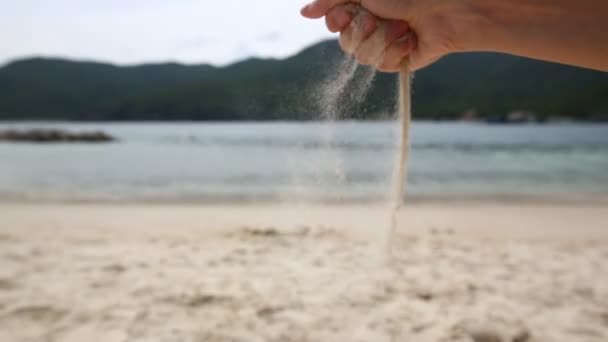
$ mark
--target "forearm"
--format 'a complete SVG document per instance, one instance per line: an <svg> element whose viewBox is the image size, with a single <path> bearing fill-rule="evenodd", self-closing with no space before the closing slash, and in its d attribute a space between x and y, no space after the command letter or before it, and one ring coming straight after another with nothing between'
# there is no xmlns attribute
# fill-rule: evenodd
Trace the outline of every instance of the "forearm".
<svg viewBox="0 0 608 342"><path fill-rule="evenodd" d="M466 18L467 22L463 24L468 32L461 35L461 40L456 43L456 49L460 51L494 51L582 66L608 71L608 0L465 0L465 4L472 15Z"/></svg>

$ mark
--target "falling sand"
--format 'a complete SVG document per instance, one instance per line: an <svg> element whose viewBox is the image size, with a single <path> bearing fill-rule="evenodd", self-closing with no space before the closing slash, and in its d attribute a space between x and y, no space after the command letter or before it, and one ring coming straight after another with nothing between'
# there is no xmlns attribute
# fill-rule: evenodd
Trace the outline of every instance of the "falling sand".
<svg viewBox="0 0 608 342"><path fill-rule="evenodd" d="M333 181L337 184L344 184L346 177L342 159L336 151L335 142L335 133L333 123L338 120L343 119L340 113L351 112L363 102L370 88L376 74L375 68L365 68L362 72L358 73L359 69L357 61L352 58L345 58L340 62L336 72L331 74L323 83L316 95L316 102L321 118L326 124L324 125L321 139L322 141L320 163L323 165L329 165L332 171ZM323 175L317 175L318 182L323 182L327 181ZM324 169L319 166L319 170Z"/></svg>
<svg viewBox="0 0 608 342"><path fill-rule="evenodd" d="M325 127L324 141L321 161L333 161L333 170L338 184L343 183L346 178L342 162L332 146L334 134L331 123L338 119L340 112L352 112L365 98L376 73L374 68L368 68L360 79L356 79L357 64L355 60L351 58L343 61L337 70L337 74L320 88L321 93L318 97L322 116L329 124ZM411 96L410 91L411 79L409 67L409 59L406 58L402 63L399 78L397 119L399 130L397 134L397 152L394 163L394 168L389 197L389 221L387 229L386 253L391 256L391 247L397 225L397 216L404 200L410 144L409 135L411 116ZM342 34L340 43L348 54L356 54L363 43L361 39L364 35L362 30L363 24L360 20L360 16L356 15L347 34ZM385 32L384 34L377 34L366 41L367 49L372 49L383 52L375 57L376 64L383 59L386 32L387 25L379 25L378 30ZM354 78L357 82L352 90L346 86ZM359 6L354 5L350 10L354 13L362 10ZM344 107L339 110L340 105Z"/></svg>
<svg viewBox="0 0 608 342"><path fill-rule="evenodd" d="M407 163L409 159L410 143L410 135L409 135L411 119L411 78L409 68L409 64L406 60L402 65L399 77L399 88L397 93L399 94L398 113L398 120L401 133L397 135L398 143L397 155L395 159L394 171L392 185L393 195L391 199L390 225L387 240L387 251L390 256L392 243L397 225L397 220L398 212L404 200L407 175Z"/></svg>
<svg viewBox="0 0 608 342"><path fill-rule="evenodd" d="M357 70L357 61L351 58L347 58L342 61L334 75L323 84L317 97L317 102L323 119L327 124L324 129L323 138L323 147L321 151L321 163L332 164L334 180L339 184L343 183L346 178L342 160L334 147L334 132L332 123L341 118L340 113L346 110L351 111L363 102L370 88L376 73L373 68L366 68L360 78L356 78ZM410 87L411 79L408 62L404 61L400 74L397 94L399 95L397 114L398 129L397 138L397 151L394 162L394 168L389 197L389 222L387 230L386 245L386 253L390 256L392 243L397 225L397 216L404 200L410 144L409 139L409 134L411 118L411 104ZM351 88L347 88L350 82L354 82ZM347 107L341 109L341 105ZM318 179L324 179L320 175Z"/></svg>

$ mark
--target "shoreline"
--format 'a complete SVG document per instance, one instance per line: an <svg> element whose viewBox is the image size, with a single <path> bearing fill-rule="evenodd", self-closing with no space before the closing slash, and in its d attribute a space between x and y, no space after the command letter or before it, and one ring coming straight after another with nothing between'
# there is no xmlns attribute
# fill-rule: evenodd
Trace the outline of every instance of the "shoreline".
<svg viewBox="0 0 608 342"><path fill-rule="evenodd" d="M82 202L71 203L51 202L0 202L4 229L10 229L10 225L23 226L34 226L46 229L50 222L61 222L63 226L71 227L102 226L113 229L122 229L124 225L142 228L175 229L198 227L221 231L239 229L243 227L272 227L289 230L304 226L338 228L349 232L371 234L378 236L385 235L391 208L388 203L325 204L321 203L252 203L248 204L156 203L120 203ZM419 233L441 228L457 230L478 235L496 234L501 235L519 234L525 237L539 234L548 236L557 232L575 236L585 232L608 237L608 211L603 203L571 205L567 203L529 202L482 202L450 201L446 202L430 202L406 203L398 212L398 233Z"/></svg>
<svg viewBox="0 0 608 342"><path fill-rule="evenodd" d="M155 198L147 197L115 198L64 196L37 196L0 194L0 204L55 204L76 205L80 204L117 205L188 205L221 206L291 205L318 206L355 206L359 205L374 206L381 206L387 204L390 199L378 197L358 198L298 198L294 196L270 195L266 196L252 195L219 195L184 197L175 198L167 197ZM403 205L448 204L454 204L463 203L471 205L498 204L524 204L528 206L544 205L600 206L608 204L608 195L583 193L565 195L561 194L483 194L423 195L410 195L406 193Z"/></svg>

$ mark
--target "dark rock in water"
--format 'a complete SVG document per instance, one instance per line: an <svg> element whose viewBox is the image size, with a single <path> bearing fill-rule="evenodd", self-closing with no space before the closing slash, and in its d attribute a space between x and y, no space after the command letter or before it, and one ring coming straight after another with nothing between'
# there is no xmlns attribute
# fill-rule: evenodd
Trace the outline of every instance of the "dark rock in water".
<svg viewBox="0 0 608 342"><path fill-rule="evenodd" d="M38 130L19 131L11 130L0 132L0 141L17 142L51 143L64 142L75 142L98 143L102 143L116 141L115 138L103 132L98 131L92 132L75 133L59 130Z"/></svg>

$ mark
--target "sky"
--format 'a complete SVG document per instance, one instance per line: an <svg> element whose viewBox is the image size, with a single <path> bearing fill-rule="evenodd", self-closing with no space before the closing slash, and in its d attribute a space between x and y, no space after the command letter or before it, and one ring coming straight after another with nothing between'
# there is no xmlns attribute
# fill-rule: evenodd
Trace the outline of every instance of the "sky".
<svg viewBox="0 0 608 342"><path fill-rule="evenodd" d="M206 63L225 65L251 56L264 57L286 57L318 41L332 37L326 30L323 22L306 20L300 17L299 9L305 4L306 0L75 0L0 0L0 64L23 57L42 56L101 61L124 65L172 61L191 64Z"/></svg>

